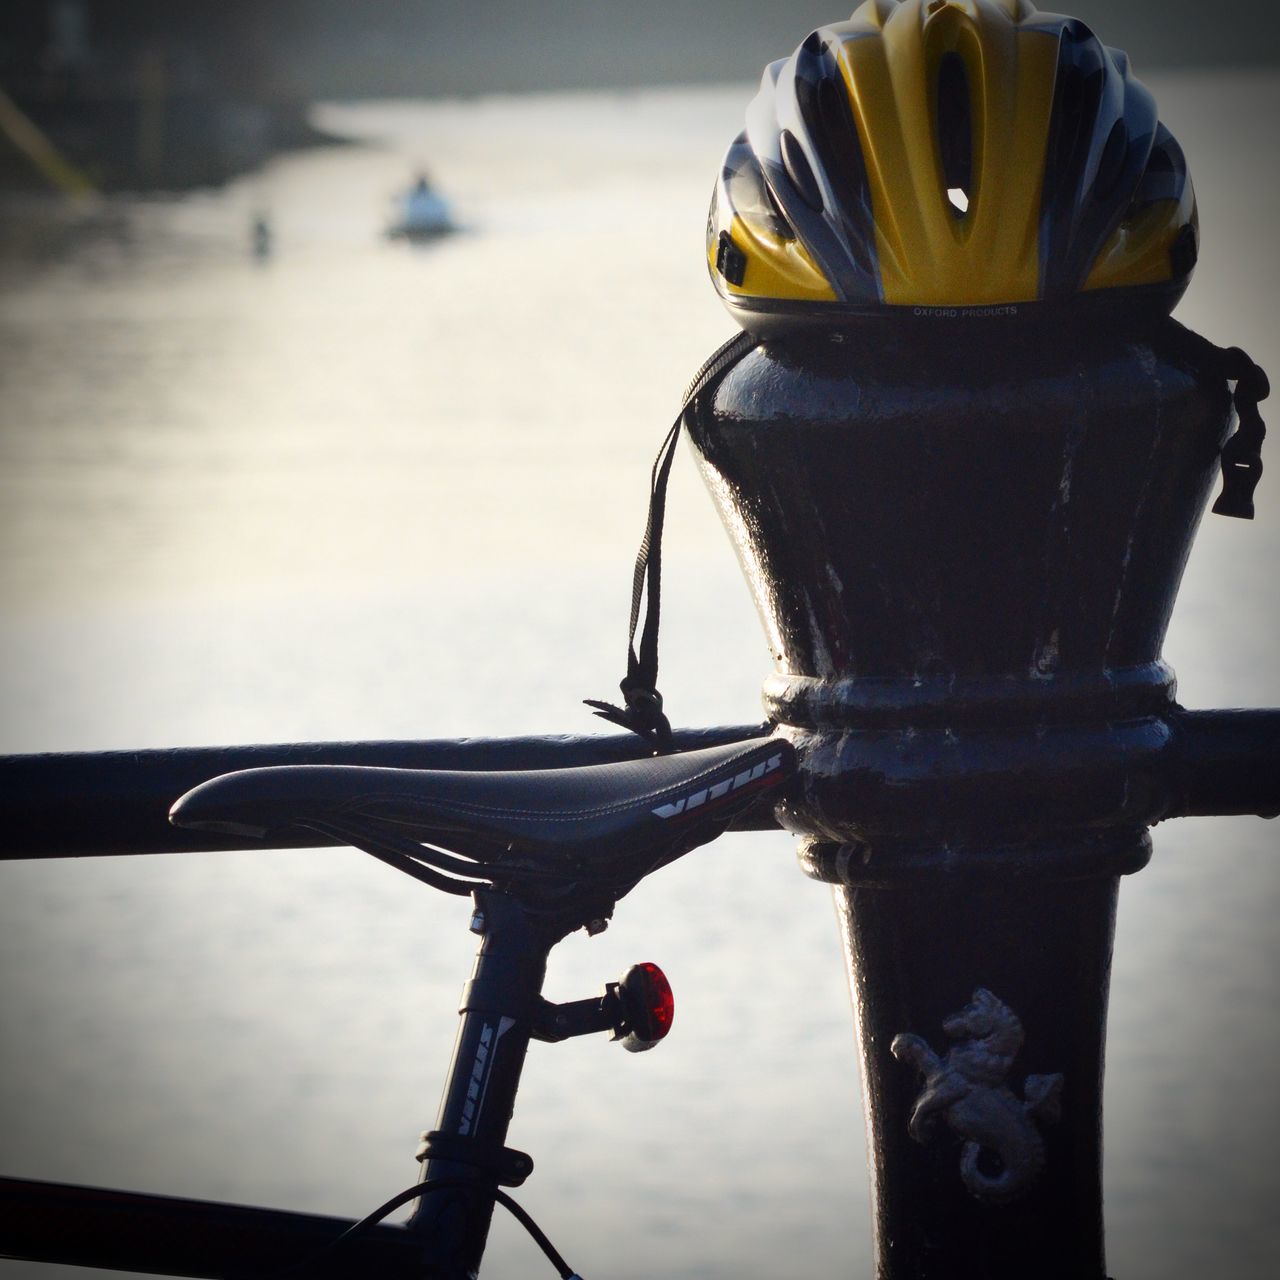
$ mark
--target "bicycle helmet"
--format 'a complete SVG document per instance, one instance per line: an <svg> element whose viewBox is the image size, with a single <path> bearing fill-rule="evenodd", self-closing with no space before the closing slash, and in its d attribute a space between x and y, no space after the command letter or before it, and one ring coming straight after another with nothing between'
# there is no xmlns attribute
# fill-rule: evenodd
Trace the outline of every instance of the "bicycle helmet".
<svg viewBox="0 0 1280 1280"><path fill-rule="evenodd" d="M743 327L762 337L804 322L839 325L865 316L1093 315L1098 308L1166 316L1184 291L1198 252L1194 192L1179 144L1160 122L1151 93L1132 76L1125 53L1105 47L1078 19L1040 12L1024 0L867 0L848 21L814 30L790 58L771 63L722 166L708 218L708 259L716 289Z"/></svg>

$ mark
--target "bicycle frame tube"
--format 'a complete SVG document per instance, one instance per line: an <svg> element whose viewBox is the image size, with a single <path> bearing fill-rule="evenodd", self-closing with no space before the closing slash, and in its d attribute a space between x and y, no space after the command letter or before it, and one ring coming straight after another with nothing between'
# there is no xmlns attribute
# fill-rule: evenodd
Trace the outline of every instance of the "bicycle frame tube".
<svg viewBox="0 0 1280 1280"><path fill-rule="evenodd" d="M338 1255L328 1255L327 1248L353 1224L350 1220L242 1205L13 1178L0 1178L0 1258L111 1269L139 1273L201 1277L213 1280L231 1275L291 1275L306 1267L307 1276L378 1276L380 1280L412 1280L421 1274L417 1242L401 1227L376 1225L344 1244Z"/></svg>
<svg viewBox="0 0 1280 1280"><path fill-rule="evenodd" d="M321 1266L325 1274L417 1275L435 1280L469 1280L478 1273L494 1209L494 1188L519 1184L532 1168L531 1159L504 1147L526 1052L540 1004L549 951L567 931L559 917L538 917L505 893L480 889L472 928L482 936L472 976L463 991L459 1029L434 1132L423 1137L421 1180L450 1184L424 1193L405 1228L375 1226ZM15 1258L213 1277L240 1270L269 1272L291 1268L337 1238L350 1222L310 1215L59 1184L0 1179L0 1254Z"/></svg>
<svg viewBox="0 0 1280 1280"><path fill-rule="evenodd" d="M495 891L477 891L473 929L483 936L473 973L463 992L459 1030L435 1128L420 1148L423 1181L448 1180L452 1185L424 1193L407 1227L423 1241L425 1274L445 1280L460 1280L478 1273L494 1209L493 1189L500 1184L517 1185L532 1168L532 1161L504 1146L543 984L549 951L562 934L544 930L517 900Z"/></svg>

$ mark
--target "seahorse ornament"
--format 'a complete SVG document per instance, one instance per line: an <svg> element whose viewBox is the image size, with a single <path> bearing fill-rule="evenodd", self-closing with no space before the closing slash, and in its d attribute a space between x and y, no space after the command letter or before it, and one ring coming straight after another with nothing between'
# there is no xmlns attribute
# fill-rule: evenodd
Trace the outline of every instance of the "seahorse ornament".
<svg viewBox="0 0 1280 1280"><path fill-rule="evenodd" d="M890 1047L895 1057L912 1065L926 1077L907 1126L913 1139L927 1143L939 1114L964 1141L960 1173L966 1189L983 1201L1000 1204L1015 1200L1032 1185L1045 1166L1045 1143L1034 1121L1053 1122L1059 1118L1063 1075L1027 1075L1020 1099L1005 1082L1025 1035L1017 1015L989 991L980 987L964 1010L945 1019L943 1029L954 1042L942 1059L921 1036L909 1033L896 1035ZM983 1152L996 1159L982 1162Z"/></svg>

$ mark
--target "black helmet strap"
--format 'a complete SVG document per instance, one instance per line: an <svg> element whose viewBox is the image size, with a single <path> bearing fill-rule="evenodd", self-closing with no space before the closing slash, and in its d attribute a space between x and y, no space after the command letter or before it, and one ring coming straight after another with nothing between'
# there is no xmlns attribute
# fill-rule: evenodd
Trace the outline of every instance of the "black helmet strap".
<svg viewBox="0 0 1280 1280"><path fill-rule="evenodd" d="M1213 513L1252 520L1254 514L1253 494L1263 470L1261 451L1266 429L1259 410L1259 402L1269 396L1269 383L1265 372L1238 347L1220 350L1224 378L1235 383L1233 398L1238 420L1237 429L1226 442L1221 452L1222 490L1213 507Z"/></svg>
<svg viewBox="0 0 1280 1280"><path fill-rule="evenodd" d="M1269 381L1264 371L1239 347L1221 348L1170 317L1164 322L1191 361L1204 367L1232 385L1232 402L1237 420L1237 427L1221 448L1222 488L1212 508L1214 514L1251 520L1255 513L1253 495L1263 470L1261 451L1266 432L1258 404L1269 396Z"/></svg>
<svg viewBox="0 0 1280 1280"><path fill-rule="evenodd" d="M644 737L661 753L672 750L671 728L657 687L660 614L661 550L668 479L687 408L697 396L713 388L738 361L757 345L757 339L742 331L721 346L703 365L686 390L679 414L660 447L651 472L647 521L634 567L626 674L619 686L624 698L623 707L597 700L584 700L596 715ZM641 627L638 651L636 641L637 628ZM644 623L640 625L642 603L644 607Z"/></svg>
<svg viewBox="0 0 1280 1280"><path fill-rule="evenodd" d="M584 700L598 716L645 737L660 753L672 750L672 733L657 686L661 572L661 548L668 480L686 411L696 397L712 389L758 342L749 333L741 332L722 345L704 364L688 387L678 416L661 445L651 471L649 502L645 529L634 567L626 675L620 683L624 706L596 700ZM1240 348L1222 348L1169 319L1192 358L1198 358L1234 386L1232 394L1238 425L1221 450L1222 488L1212 510L1217 514L1247 519L1254 517L1253 495L1262 472L1261 450L1266 431L1258 406L1270 394L1266 373ZM643 604L645 622L639 624ZM638 650L635 637L640 628Z"/></svg>

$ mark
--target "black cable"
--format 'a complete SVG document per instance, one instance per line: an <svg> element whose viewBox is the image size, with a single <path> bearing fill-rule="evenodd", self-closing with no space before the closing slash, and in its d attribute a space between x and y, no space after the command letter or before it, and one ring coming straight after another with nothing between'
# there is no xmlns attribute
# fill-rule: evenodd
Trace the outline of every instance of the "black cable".
<svg viewBox="0 0 1280 1280"><path fill-rule="evenodd" d="M416 1184L398 1193L360 1220L350 1226L318 1253L306 1259L307 1267L313 1266L408 1202L432 1191L451 1189L466 1189L490 1196L510 1212L527 1231L559 1273L561 1280L582 1280L565 1261L533 1219L513 1198L499 1188L488 1188L464 1179L430 1179ZM290 1270L296 1270L304 1264L300 1263Z"/></svg>
<svg viewBox="0 0 1280 1280"><path fill-rule="evenodd" d="M510 1196L499 1189L494 1191L495 1200L506 1208L527 1231L559 1273L561 1280L581 1280L577 1273L568 1265L530 1215Z"/></svg>

